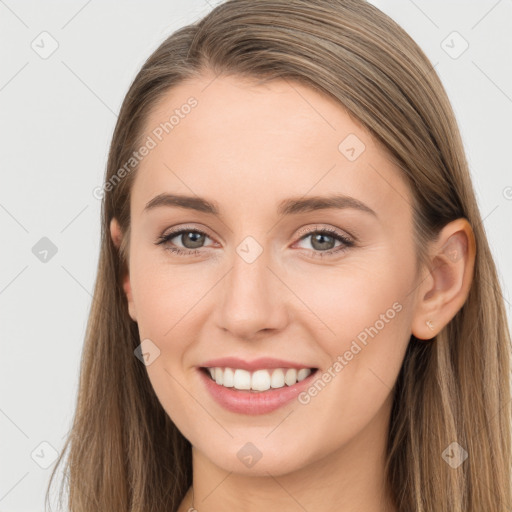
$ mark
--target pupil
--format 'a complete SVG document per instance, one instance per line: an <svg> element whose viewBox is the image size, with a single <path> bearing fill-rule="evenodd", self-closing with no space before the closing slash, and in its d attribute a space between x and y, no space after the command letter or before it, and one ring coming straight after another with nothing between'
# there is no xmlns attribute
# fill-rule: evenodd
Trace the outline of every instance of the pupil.
<svg viewBox="0 0 512 512"><path fill-rule="evenodd" d="M318 234L314 236L313 235L312 244L314 248L322 250L334 248L333 247L332 243L334 242L334 238L328 235L322 234ZM327 243L327 247L324 245Z"/></svg>
<svg viewBox="0 0 512 512"><path fill-rule="evenodd" d="M182 235L182 242L186 248L192 249L200 247L204 241L205 235L198 232L188 232ZM312 244L314 248L321 250L326 250L333 248L334 237L323 234L318 234L312 237Z"/></svg>
<svg viewBox="0 0 512 512"><path fill-rule="evenodd" d="M197 232L188 232L182 235L182 241L183 245L187 248L192 249L200 247L204 240L205 235Z"/></svg>

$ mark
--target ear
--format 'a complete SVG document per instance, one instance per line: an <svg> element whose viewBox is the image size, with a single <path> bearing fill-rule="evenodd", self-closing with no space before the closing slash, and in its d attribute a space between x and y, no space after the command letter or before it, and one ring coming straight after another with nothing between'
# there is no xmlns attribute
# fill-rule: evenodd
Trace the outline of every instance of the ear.
<svg viewBox="0 0 512 512"><path fill-rule="evenodd" d="M441 231L438 238L430 248L430 268L418 289L416 306L412 326L412 334L419 339L430 339L434 337L445 327L461 308L466 300L472 283L476 251L476 246L472 228L465 218L460 218L446 225Z"/></svg>
<svg viewBox="0 0 512 512"><path fill-rule="evenodd" d="M129 314L133 321L137 321L136 318L135 305L133 299L129 274L129 270L127 270L125 275L123 278L123 289L127 298L128 308ZM116 218L112 218L110 225L110 232L112 240L116 248L119 250L120 248L123 237L122 231ZM129 268L129 265L126 266Z"/></svg>

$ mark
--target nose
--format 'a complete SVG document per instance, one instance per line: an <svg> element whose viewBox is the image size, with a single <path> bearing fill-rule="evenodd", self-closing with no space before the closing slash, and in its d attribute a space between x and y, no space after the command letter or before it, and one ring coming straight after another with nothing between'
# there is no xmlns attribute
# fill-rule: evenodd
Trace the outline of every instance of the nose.
<svg viewBox="0 0 512 512"><path fill-rule="evenodd" d="M288 314L286 301L288 296L285 285L276 275L275 270L270 268L268 254L264 251L253 262L234 252L232 267L221 283L221 296L216 310L217 325L223 330L228 332L235 338L239 339L252 340L267 335L272 332L284 329L288 321Z"/></svg>

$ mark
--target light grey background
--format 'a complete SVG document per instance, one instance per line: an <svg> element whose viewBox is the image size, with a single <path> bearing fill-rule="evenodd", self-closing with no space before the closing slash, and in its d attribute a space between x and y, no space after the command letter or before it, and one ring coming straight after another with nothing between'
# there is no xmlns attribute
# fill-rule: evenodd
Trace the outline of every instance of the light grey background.
<svg viewBox="0 0 512 512"><path fill-rule="evenodd" d="M76 397L80 355L95 276L99 247L100 203L91 192L102 183L109 142L123 96L142 63L168 34L206 14L217 2L203 0L101 1L30 1L0 0L0 170L0 221L2 240L0 275L0 335L2 351L0 373L1 394L0 399L0 512L43 511L43 495L53 463L53 450L60 451L71 420ZM510 160L512 105L512 1L377 0L373 2L403 26L427 53L445 85L459 121L484 222L501 275L510 320L511 316L512 244L510 239L512 211L512 176ZM45 236L58 248L42 262L31 249ZM469 47L459 56L466 40ZM59 47L48 57L53 44Z"/></svg>

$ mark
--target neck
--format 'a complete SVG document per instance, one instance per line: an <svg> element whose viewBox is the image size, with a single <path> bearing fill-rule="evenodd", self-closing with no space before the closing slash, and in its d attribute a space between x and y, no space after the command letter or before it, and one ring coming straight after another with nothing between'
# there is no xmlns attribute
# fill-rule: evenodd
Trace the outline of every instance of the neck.
<svg viewBox="0 0 512 512"><path fill-rule="evenodd" d="M226 471L214 464L194 446L192 451L193 465L193 486L189 490L177 512L186 512L191 509L198 512L215 512L228 509L241 510L249 512L275 512L294 508L306 510L310 512L357 512L363 510L367 512L396 512L387 485L385 472L386 446L389 421L389 408L383 408L384 413L351 440L337 450L329 453L310 464L290 473L279 475L277 470L274 475L267 472L267 476L254 476Z"/></svg>

